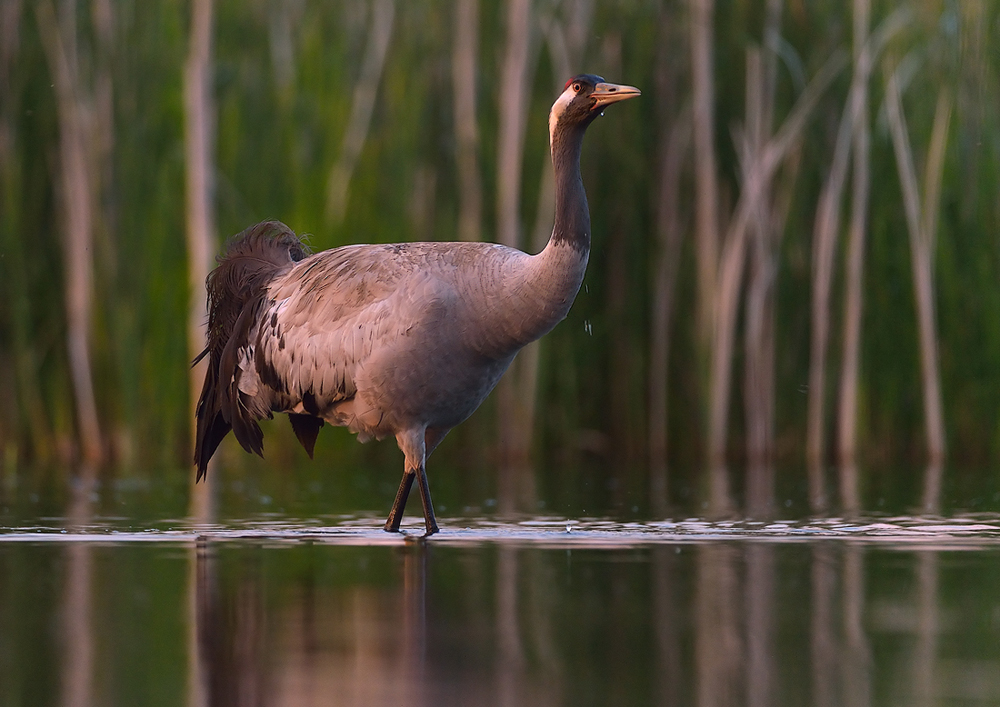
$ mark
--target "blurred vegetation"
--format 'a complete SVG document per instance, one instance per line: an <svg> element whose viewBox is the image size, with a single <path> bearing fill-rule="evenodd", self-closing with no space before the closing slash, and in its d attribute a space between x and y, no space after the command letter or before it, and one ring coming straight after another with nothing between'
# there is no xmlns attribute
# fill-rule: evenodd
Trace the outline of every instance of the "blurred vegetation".
<svg viewBox="0 0 1000 707"><path fill-rule="evenodd" d="M217 109L217 224L222 237L265 218L281 219L319 250L347 243L455 239L459 206L450 72L454 29L451 3L398 3L371 124L350 185L346 217L334 226L325 216L327 185L348 121L370 21L369 3L296 0L221 1L216 4L214 74ZM1000 4L981 0L911 0L909 19L875 64L870 89L872 186L865 260L858 446L868 496L888 488L911 489L913 480L888 471L922 463L924 444L918 339L908 238L897 169L883 105L884 62L902 63L903 107L921 176L940 86L950 86L953 102L933 263L950 482L959 485L1000 461L1000 56ZM582 164L593 218L594 246L587 278L570 316L543 342L535 449L541 491L572 485L582 463L600 462L599 484L625 489L619 497L645 503L648 354L660 154L674 117L691 101L687 2L633 0L595 4L579 69L640 87L644 97L612 110L590 130ZM76 35L83 81L105 60L113 85L112 141L102 183L94 240L93 368L98 409L113 476L147 475L162 467L188 474L191 403L188 392L182 70L188 47L187 3L114 1L113 42L100 43L88 2L78 2ZM65 334L58 110L34 4L5 1L0 74L0 465L9 471L21 466L65 467L79 456ZM781 236L776 277L775 456L778 465L798 469L804 460L813 220L852 77L846 69L823 94L804 131L787 223ZM704 452L706 396L696 337L692 172L689 158L680 186L683 235L673 320L670 324L669 421L670 492L675 499L698 490ZM742 188L734 131L744 120L746 48L761 44L764 2L733 0L715 6L715 145L719 157L721 210L727 213ZM852 49L850 4L791 0L782 18L775 113L782 117L833 51ZM480 3L476 104L483 189L482 239L494 239L498 110L508 88L500 83L507 10L499 1ZM556 76L543 26L569 13L569 2L536 0L532 9L532 61L521 217L526 233L534 222L547 148L547 110L566 77ZM436 485L491 487L497 439L493 400L451 435L434 457ZM316 468L352 469L399 462L391 443L359 447L344 431L326 431L318 444ZM268 466L279 469L305 460L284 423L267 425ZM839 238L834 273L830 356L838 364L845 241ZM728 447L731 461L742 459L742 407L733 402ZM677 67L673 96L661 95L657 51ZM901 3L875 0L873 28ZM234 444L223 450L226 468L245 463ZM733 369L737 382L743 371L738 344ZM786 487L803 484L795 471Z"/></svg>

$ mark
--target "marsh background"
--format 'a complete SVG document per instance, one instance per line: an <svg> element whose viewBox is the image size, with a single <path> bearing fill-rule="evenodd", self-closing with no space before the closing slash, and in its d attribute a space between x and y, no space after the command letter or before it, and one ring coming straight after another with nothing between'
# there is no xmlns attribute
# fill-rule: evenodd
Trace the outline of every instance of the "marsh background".
<svg viewBox="0 0 1000 707"><path fill-rule="evenodd" d="M1000 4L989 0L699 0L321 1L305 0L0 0L0 704L12 704L544 704L995 704L1000 698L998 577L1000 405ZM345 430L324 428L311 463L282 419L265 424L266 461L246 455L232 439L223 444L207 485L193 486L191 438L205 315L204 279L225 238L266 217L283 220L319 250L353 242L482 239L538 250L552 227L547 111L568 77L584 70L643 89L642 98L612 108L590 128L582 158L595 241L586 281L567 320L520 357L485 406L446 439L428 464L443 533L425 545L380 532L402 468L392 441L359 446Z"/></svg>
<svg viewBox="0 0 1000 707"><path fill-rule="evenodd" d="M101 482L167 480L182 490L190 478L192 407L200 371L188 372L204 324L203 278L226 237L266 217L283 220L319 250L347 243L473 238L537 249L549 235L552 205L546 129L548 108L569 74L586 71L642 88L642 99L611 109L588 134L582 166L593 218L593 254L584 286L568 319L517 362L492 398L436 451L430 467L436 498L447 507L498 505L503 510L659 514L678 508L767 515L786 506L799 512L893 508L996 509L995 467L1000 456L1000 240L1000 86L996 45L1000 7L987 0L906 2L560 2L553 0L437 3L265 1L208 3L4 0L0 7L0 466L9 483L59 490L76 473ZM392 443L358 446L344 430L324 430L311 465L282 421L265 425L267 462L248 458L231 439L222 449L216 477L276 489L303 473L335 511L375 503L364 489L395 486L400 456Z"/></svg>

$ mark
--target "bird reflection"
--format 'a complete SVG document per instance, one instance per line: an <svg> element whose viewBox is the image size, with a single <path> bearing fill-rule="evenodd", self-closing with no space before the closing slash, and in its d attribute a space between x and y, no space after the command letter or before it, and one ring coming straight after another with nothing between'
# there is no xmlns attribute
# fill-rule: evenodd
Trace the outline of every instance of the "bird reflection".
<svg viewBox="0 0 1000 707"><path fill-rule="evenodd" d="M190 666L189 704L249 706L262 705L320 705L423 704L426 683L426 602L427 548L425 543L408 543L398 551L396 567L403 580L388 588L352 583L345 587L328 587L313 573L306 573L298 583L274 598L259 565L253 562L237 563L235 577L228 556L223 563L219 555L227 551L218 544L200 540L195 551L197 657Z"/></svg>
<svg viewBox="0 0 1000 707"><path fill-rule="evenodd" d="M425 685L426 679L427 622L426 605L427 555L429 551L425 542L408 543L403 552L404 575L403 596L403 664L407 673L407 681L412 686ZM418 705L423 703L421 691L416 689L408 703Z"/></svg>

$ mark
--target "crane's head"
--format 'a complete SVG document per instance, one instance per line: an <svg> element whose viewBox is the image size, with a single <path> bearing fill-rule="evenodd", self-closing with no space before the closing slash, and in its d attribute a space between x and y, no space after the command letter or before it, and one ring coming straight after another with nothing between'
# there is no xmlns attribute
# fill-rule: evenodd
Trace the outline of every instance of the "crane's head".
<svg viewBox="0 0 1000 707"><path fill-rule="evenodd" d="M570 78L566 83L563 91L552 106L549 119L550 139L554 138L557 128L570 125L586 127L594 119L601 114L606 106L616 102L639 96L641 92L635 87L605 82L603 78L595 75L581 74Z"/></svg>

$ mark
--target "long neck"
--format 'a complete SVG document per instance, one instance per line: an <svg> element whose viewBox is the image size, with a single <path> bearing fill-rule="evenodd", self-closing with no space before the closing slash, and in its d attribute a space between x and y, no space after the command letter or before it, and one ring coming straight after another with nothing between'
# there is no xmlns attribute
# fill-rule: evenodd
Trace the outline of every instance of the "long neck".
<svg viewBox="0 0 1000 707"><path fill-rule="evenodd" d="M588 261L591 240L589 210L580 172L580 157L585 125L577 125L554 130L552 136L552 154L556 194L553 232L546 247L537 255L529 256L522 254L506 261L507 274L501 281L503 310L496 312L496 328L484 337L495 342L495 351L511 353L544 335L565 318L581 286Z"/></svg>
<svg viewBox="0 0 1000 707"><path fill-rule="evenodd" d="M566 245L581 253L588 253L591 241L589 209L580 171L580 162L582 143L586 127L582 123L569 126L557 126L551 135L552 143L551 149L554 170L556 197L554 226L549 246Z"/></svg>

